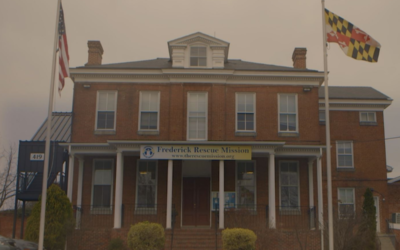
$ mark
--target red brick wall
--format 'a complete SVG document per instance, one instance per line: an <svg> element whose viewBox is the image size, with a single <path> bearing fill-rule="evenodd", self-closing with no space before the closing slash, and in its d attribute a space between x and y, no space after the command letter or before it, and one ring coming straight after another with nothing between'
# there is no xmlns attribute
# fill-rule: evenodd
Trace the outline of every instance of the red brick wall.
<svg viewBox="0 0 400 250"><path fill-rule="evenodd" d="M14 216L14 212L6 212L2 211L4 212L0 212L0 235L2 236L11 238L12 237L13 225ZM21 222L21 218L19 217L17 218L15 236L16 238L20 238ZM24 230L25 230L27 219L26 217L24 220Z"/></svg>

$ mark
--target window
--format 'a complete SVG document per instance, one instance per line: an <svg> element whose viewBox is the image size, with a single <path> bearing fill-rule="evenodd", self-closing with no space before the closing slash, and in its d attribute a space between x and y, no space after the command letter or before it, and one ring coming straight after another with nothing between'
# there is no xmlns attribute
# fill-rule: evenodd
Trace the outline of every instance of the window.
<svg viewBox="0 0 400 250"><path fill-rule="evenodd" d="M199 47L191 47L190 50L190 66L194 66L197 67L206 66L207 57L206 54L206 47L202 47L198 46Z"/></svg>
<svg viewBox="0 0 400 250"><path fill-rule="evenodd" d="M157 161L149 161L139 160L138 163L137 171L136 194L136 208L144 210L151 208L152 209L156 209L157 187Z"/></svg>
<svg viewBox="0 0 400 250"><path fill-rule="evenodd" d="M188 95L188 140L207 140L207 93L201 92L189 92Z"/></svg>
<svg viewBox="0 0 400 250"><path fill-rule="evenodd" d="M376 112L360 112L360 122L373 123L377 122L376 121Z"/></svg>
<svg viewBox="0 0 400 250"><path fill-rule="evenodd" d="M298 209L300 205L299 179L299 173L298 162L292 161L282 161L279 168L280 180L279 178L280 184L280 206L284 209L291 209L295 208Z"/></svg>
<svg viewBox="0 0 400 250"><path fill-rule="evenodd" d="M156 91L141 91L140 94L140 100L139 129L142 130L158 130L159 110L159 104L160 92Z"/></svg>
<svg viewBox="0 0 400 250"><path fill-rule="evenodd" d="M297 132L297 99L297 95L295 94L279 94L279 132Z"/></svg>
<svg viewBox="0 0 400 250"><path fill-rule="evenodd" d="M236 114L237 112L236 121L236 131L255 131L255 93L236 93Z"/></svg>
<svg viewBox="0 0 400 250"><path fill-rule="evenodd" d="M353 146L351 141L338 141L336 145L337 147L337 167L340 168L353 168Z"/></svg>
<svg viewBox="0 0 400 250"><path fill-rule="evenodd" d="M325 110L321 111L320 109L319 114L319 122L321 123L325 123L326 122L325 117Z"/></svg>
<svg viewBox="0 0 400 250"><path fill-rule="evenodd" d="M238 207L254 208L256 204L256 178L255 163L252 161L237 161L236 181L237 203Z"/></svg>
<svg viewBox="0 0 400 250"><path fill-rule="evenodd" d="M354 217L355 211L355 204L354 200L355 200L354 192L354 188L338 188L338 198L339 214L339 218L347 218Z"/></svg>
<svg viewBox="0 0 400 250"><path fill-rule="evenodd" d="M98 159L94 161L93 175L92 200L92 205L93 209L100 208L111 208L112 197L113 181L113 160L109 159L104 159L100 160Z"/></svg>
<svg viewBox="0 0 400 250"><path fill-rule="evenodd" d="M96 117L97 115L96 122L96 129L99 130L114 130L115 128L116 113L117 99L117 91L98 91L97 96L97 108Z"/></svg>

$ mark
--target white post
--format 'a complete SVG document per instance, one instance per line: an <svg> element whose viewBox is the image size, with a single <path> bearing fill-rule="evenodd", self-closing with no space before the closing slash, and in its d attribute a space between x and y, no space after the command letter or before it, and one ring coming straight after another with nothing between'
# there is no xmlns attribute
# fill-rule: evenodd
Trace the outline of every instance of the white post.
<svg viewBox="0 0 400 250"><path fill-rule="evenodd" d="M269 200L269 224L270 228L275 229L276 227L276 214L275 193L275 155L274 153L270 153L269 158L269 173L268 188L269 196L268 194Z"/></svg>
<svg viewBox="0 0 400 250"><path fill-rule="evenodd" d="M225 161L221 160L219 162L219 229L224 229L224 218L225 204L224 185L224 162Z"/></svg>
<svg viewBox="0 0 400 250"><path fill-rule="evenodd" d="M68 175L68 180L67 197L69 198L70 202L72 202L73 186L74 167L74 162L75 160L74 153L71 152L71 148L70 147L69 158Z"/></svg>
<svg viewBox="0 0 400 250"><path fill-rule="evenodd" d="M123 183L123 156L122 152L118 151L117 154L116 175L116 181L115 188L116 186L115 196L114 217L114 228L121 228L121 215L122 203Z"/></svg>
<svg viewBox="0 0 400 250"><path fill-rule="evenodd" d="M322 178L322 170L321 155L317 160L317 172L318 200L318 216L319 228L321 232L321 249L323 250L324 248L324 231L323 212L323 197ZM321 149L321 153L322 155L322 151Z"/></svg>
<svg viewBox="0 0 400 250"><path fill-rule="evenodd" d="M80 229L81 215L82 203L82 199L83 181L84 161L84 159L83 157L79 157L79 166L78 179L77 196L77 200L76 205L77 203L76 220L76 229Z"/></svg>
<svg viewBox="0 0 400 250"><path fill-rule="evenodd" d="M172 227L171 223L172 215L172 198L173 180L173 160L168 160L168 166L167 185L167 202L166 229L171 229Z"/></svg>
<svg viewBox="0 0 400 250"><path fill-rule="evenodd" d="M313 165L314 159L310 160L309 159L308 166L308 170L309 188L309 203L310 209L313 208L314 208L314 193L313 176Z"/></svg>

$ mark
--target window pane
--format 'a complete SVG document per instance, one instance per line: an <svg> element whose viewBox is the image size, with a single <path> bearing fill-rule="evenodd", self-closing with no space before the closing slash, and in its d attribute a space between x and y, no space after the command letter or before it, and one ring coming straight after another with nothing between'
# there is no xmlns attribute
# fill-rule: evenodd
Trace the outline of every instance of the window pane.
<svg viewBox="0 0 400 250"><path fill-rule="evenodd" d="M245 106L246 112L254 112L254 95L252 94L247 94L245 95L246 101L246 108Z"/></svg>
<svg viewBox="0 0 400 250"><path fill-rule="evenodd" d="M159 93L157 92L150 92L150 98L149 102L150 102L149 106L149 110L154 111L158 111L159 107Z"/></svg>
<svg viewBox="0 0 400 250"><path fill-rule="evenodd" d="M280 114L280 131L287 131L288 127L288 115Z"/></svg>
<svg viewBox="0 0 400 250"><path fill-rule="evenodd" d="M281 114L283 112L287 112L288 110L288 108L287 95L280 95L280 110Z"/></svg>
<svg viewBox="0 0 400 250"><path fill-rule="evenodd" d="M290 206L294 206L295 207L299 206L298 188L299 187L289 187L289 194Z"/></svg>
<svg viewBox="0 0 400 250"><path fill-rule="evenodd" d="M190 66L198 66L198 58L197 57L195 58L191 57L190 60Z"/></svg>
<svg viewBox="0 0 400 250"><path fill-rule="evenodd" d="M295 97L294 95L289 95L287 96L288 100L288 112L294 113L296 112L296 108Z"/></svg>
<svg viewBox="0 0 400 250"><path fill-rule="evenodd" d="M206 66L206 58L198 58L198 66Z"/></svg>
<svg viewBox="0 0 400 250"><path fill-rule="evenodd" d="M191 53L190 51L191 55L192 56L198 56L199 51L199 47L191 47Z"/></svg>
<svg viewBox="0 0 400 250"><path fill-rule="evenodd" d="M102 110L103 111L107 110L107 92L99 92L98 99L99 97L98 104L98 110Z"/></svg>
<svg viewBox="0 0 400 250"><path fill-rule="evenodd" d="M319 121L325 121L325 111L319 111Z"/></svg>
<svg viewBox="0 0 400 250"><path fill-rule="evenodd" d="M111 185L94 185L93 188L93 206L96 207L108 207L112 204L110 204L111 200Z"/></svg>
<svg viewBox="0 0 400 250"><path fill-rule="evenodd" d="M281 185L287 186L288 184L289 186L289 175L287 173L283 172L281 172L280 181L281 179Z"/></svg>
<svg viewBox="0 0 400 250"><path fill-rule="evenodd" d="M245 94L237 94L237 111L239 112L243 112L247 111L245 109Z"/></svg>
<svg viewBox="0 0 400 250"><path fill-rule="evenodd" d="M206 48L204 47L198 47L198 55L204 57L206 56Z"/></svg>
<svg viewBox="0 0 400 250"><path fill-rule="evenodd" d="M374 122L375 120L375 113L368 113L368 121Z"/></svg>
<svg viewBox="0 0 400 250"><path fill-rule="evenodd" d="M288 130L291 131L296 131L296 115L287 115L288 117L288 124L289 122Z"/></svg>
<svg viewBox="0 0 400 250"><path fill-rule="evenodd" d="M297 186L298 184L298 178L297 174L290 174L289 177L289 184L292 185Z"/></svg>
<svg viewBox="0 0 400 250"><path fill-rule="evenodd" d="M254 115L252 114L246 114L246 128L244 129L249 130L254 130Z"/></svg>
<svg viewBox="0 0 400 250"><path fill-rule="evenodd" d="M361 113L361 121L367 121L367 113Z"/></svg>
<svg viewBox="0 0 400 250"><path fill-rule="evenodd" d="M354 202L353 189L348 189L346 193L346 203L353 204L354 204Z"/></svg>
<svg viewBox="0 0 400 250"><path fill-rule="evenodd" d="M107 101L107 106L106 110L109 111L114 111L115 109L115 93L110 92L112 93L107 93L108 100Z"/></svg>

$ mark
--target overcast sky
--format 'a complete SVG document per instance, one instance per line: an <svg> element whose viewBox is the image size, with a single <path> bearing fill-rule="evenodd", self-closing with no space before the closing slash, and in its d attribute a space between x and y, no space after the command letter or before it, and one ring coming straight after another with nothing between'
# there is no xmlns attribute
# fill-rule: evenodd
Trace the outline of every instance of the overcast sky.
<svg viewBox="0 0 400 250"><path fill-rule="evenodd" d="M168 57L167 41L199 31L217 37L230 43L229 58L276 65L292 66L292 52L295 47L307 47L307 68L323 71L322 43L322 25L321 2L317 0L268 1L264 0L151 0L144 1L121 0L64 0L63 4L70 56L70 67L83 66L87 61L87 40L100 40L104 48L103 63L111 63L151 59L159 57ZM30 140L47 115L52 56L57 0L0 0L0 75L1 79L0 102L0 147L7 148L10 144L18 145L18 140ZM326 8L353 23L377 40L382 46L378 63L369 63L352 59L344 55L337 44L330 44L328 54L328 68L330 72L330 86L371 86L394 99L392 105L385 110L385 138L399 136L400 86L400 36L398 11L400 7L400 0L326 0ZM400 139L386 140L387 164L396 168L389 177L400 176ZM61 98L56 96L55 111L71 111L73 83L68 79Z"/></svg>

